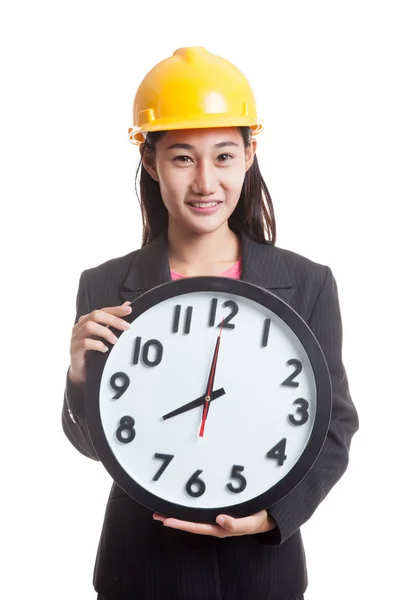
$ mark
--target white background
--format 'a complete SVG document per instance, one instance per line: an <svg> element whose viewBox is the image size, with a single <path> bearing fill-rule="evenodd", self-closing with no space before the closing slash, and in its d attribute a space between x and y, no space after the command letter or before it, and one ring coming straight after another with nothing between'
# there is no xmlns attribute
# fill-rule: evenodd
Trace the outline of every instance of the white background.
<svg viewBox="0 0 400 600"><path fill-rule="evenodd" d="M2 368L1 443L2 471L1 520L2 571L1 596L10 600L36 597L45 600L95 599L91 575L111 479L101 465L77 453L61 431L61 410L80 271L140 247L141 222L133 182L138 153L127 141L134 92L147 71L182 45L200 45L232 61L245 73L253 87L266 130L258 137L260 165L275 205L278 244L331 267L338 283L344 331L343 356L361 427L354 438L349 469L303 529L310 581L306 600L395 598L398 593L398 493L393 490L399 471L398 247L399 155L399 5L394 1L229 2L148 2L89 0L14 2L0 10L1 86L0 137L1 148Z"/></svg>

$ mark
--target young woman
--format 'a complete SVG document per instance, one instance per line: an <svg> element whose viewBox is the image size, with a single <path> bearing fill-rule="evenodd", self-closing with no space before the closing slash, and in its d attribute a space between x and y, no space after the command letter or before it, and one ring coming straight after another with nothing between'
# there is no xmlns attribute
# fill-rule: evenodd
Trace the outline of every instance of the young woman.
<svg viewBox="0 0 400 600"><path fill-rule="evenodd" d="M302 598L307 585L307 573L300 529L346 470L351 439L358 427L357 414L350 395L346 373L341 357L342 329L337 287L331 268L275 245L276 231L272 201L258 167L255 136L261 129L252 92L244 76L229 62L197 47L181 49L152 69L140 85L134 102L134 128L130 130L130 140L141 146L140 200L143 222L142 248L83 271L80 277L63 408L63 430L73 445L84 455L99 460L88 436L83 400L87 350L108 351L102 340L117 341L108 325L122 330L130 326L122 319L131 311L129 304L147 290L180 277L211 275L239 278L269 289L292 306L311 327L325 354L332 380L333 410L329 432L320 455L309 473L293 491L274 505L244 519L220 515L214 524L188 523L157 514L134 501L114 483L109 497L95 565L94 584L99 600L292 600Z"/></svg>

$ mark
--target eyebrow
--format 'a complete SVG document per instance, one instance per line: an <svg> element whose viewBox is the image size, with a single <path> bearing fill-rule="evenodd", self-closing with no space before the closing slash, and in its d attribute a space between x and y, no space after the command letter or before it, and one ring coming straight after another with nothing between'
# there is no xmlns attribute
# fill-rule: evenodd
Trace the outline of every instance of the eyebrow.
<svg viewBox="0 0 400 600"><path fill-rule="evenodd" d="M181 143L177 143L167 147L168 150L177 148L181 149L190 150L195 150L195 147L189 144ZM221 148L230 146L234 146L239 147L239 145L231 141L224 141L214 145L215 148Z"/></svg>

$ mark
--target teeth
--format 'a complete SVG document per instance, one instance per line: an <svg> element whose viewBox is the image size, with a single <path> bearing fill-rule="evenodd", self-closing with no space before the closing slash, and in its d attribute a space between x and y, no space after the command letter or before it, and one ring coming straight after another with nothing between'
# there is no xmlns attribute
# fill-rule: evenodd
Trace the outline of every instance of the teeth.
<svg viewBox="0 0 400 600"><path fill-rule="evenodd" d="M193 205L191 206L200 207L213 207L217 205L219 203L217 202L194 202L189 204Z"/></svg>

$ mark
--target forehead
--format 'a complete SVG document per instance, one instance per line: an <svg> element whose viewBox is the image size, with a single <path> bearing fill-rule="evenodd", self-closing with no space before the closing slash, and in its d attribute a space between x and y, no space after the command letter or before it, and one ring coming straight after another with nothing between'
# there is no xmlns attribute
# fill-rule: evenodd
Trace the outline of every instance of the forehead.
<svg viewBox="0 0 400 600"><path fill-rule="evenodd" d="M234 127L224 127L222 128L186 129L167 131L167 133L160 141L165 148L175 144L187 144L196 147L213 147L224 142L231 142L239 146L243 146L243 139L239 130Z"/></svg>

